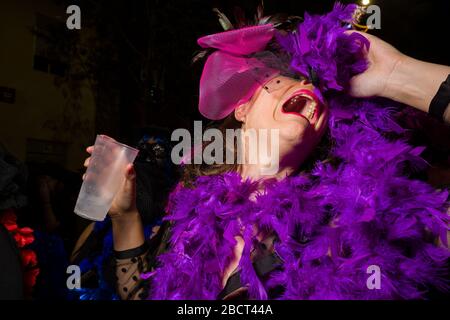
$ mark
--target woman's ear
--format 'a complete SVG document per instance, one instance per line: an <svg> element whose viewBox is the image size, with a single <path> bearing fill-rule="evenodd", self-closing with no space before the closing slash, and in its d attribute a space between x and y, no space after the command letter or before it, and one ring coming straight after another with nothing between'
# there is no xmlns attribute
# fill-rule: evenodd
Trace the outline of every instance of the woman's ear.
<svg viewBox="0 0 450 320"><path fill-rule="evenodd" d="M245 122L246 116L248 112L248 109L249 103L244 103L235 108L234 113L235 119L238 121L246 123Z"/></svg>

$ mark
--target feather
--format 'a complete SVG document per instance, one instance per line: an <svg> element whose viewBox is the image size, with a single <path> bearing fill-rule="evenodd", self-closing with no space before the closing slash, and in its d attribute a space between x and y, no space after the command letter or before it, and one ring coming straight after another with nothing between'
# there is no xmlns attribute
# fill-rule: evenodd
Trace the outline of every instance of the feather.
<svg viewBox="0 0 450 320"><path fill-rule="evenodd" d="M320 97L326 92L330 90L343 91L348 88L349 80L355 75L364 71L367 67L367 61L363 58L369 46L368 40L361 35L354 33L349 35L345 33L348 29L342 25L342 22L351 21L356 5L348 5L346 6L336 3L332 12L322 16L313 16L305 13L304 20L298 27L297 32L293 32L286 35L278 35L277 39L286 52L292 56L291 65L292 69L304 76L308 77L314 74L314 80L318 86L317 92Z"/></svg>
<svg viewBox="0 0 450 320"><path fill-rule="evenodd" d="M196 53L192 59L192 64L193 64L204 59L208 56L211 51L212 50L207 49L206 50L202 50Z"/></svg>
<svg viewBox="0 0 450 320"><path fill-rule="evenodd" d="M215 8L213 8L213 12L215 13L218 18L220 24L225 31L234 29L233 25L232 24L225 14L222 13L219 9Z"/></svg>
<svg viewBox="0 0 450 320"><path fill-rule="evenodd" d="M255 20L255 24L258 24L259 20L260 22L262 18L263 20L264 14L264 4L263 0L261 0L256 9Z"/></svg>

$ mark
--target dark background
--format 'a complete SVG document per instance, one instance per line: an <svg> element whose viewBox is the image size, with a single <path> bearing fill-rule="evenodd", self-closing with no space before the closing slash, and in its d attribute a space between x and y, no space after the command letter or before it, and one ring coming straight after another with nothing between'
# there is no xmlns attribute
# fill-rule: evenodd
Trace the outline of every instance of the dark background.
<svg viewBox="0 0 450 320"><path fill-rule="evenodd" d="M108 134L126 143L136 144L145 127L153 126L171 129L192 126L194 119L201 119L197 111L198 85L202 63L192 66L190 60L198 49L196 39L201 36L222 30L212 10L213 6L220 8L231 18L234 6L240 6L252 15L259 1L253 0L244 1L192 0L181 1L165 0L94 1L90 0L42 0L34 3L32 8L36 13L49 11L43 9L51 6L56 8L47 16L61 22L60 26L51 26L48 39L53 57L41 57L30 51L34 63L28 67L38 74L49 65L56 86L65 96L66 104L62 106L64 117L43 124L42 131L51 128L56 135L55 140L72 145L72 149L81 150L88 143L93 141L95 132ZM450 65L450 52L448 46L448 21L450 17L450 2L445 0L426 1L422 0L375 0L371 2L381 7L381 29L371 32L393 45L403 52L418 59L443 64ZM300 0L264 0L266 15L281 12L300 15L306 10L311 13L323 13L330 10L334 1ZM85 115L78 109L82 105L80 87L88 80L93 97L94 115L91 125L83 121ZM66 15L65 8L70 4L79 4L82 14L82 29L69 31L64 27ZM24 162L29 158L28 151L15 152L11 144L26 144L25 139L15 142L13 130L4 130L0 140ZM14 106L0 101L0 115L4 114L2 122L7 123L10 129L17 120L17 131L20 126L18 119L8 117L8 110ZM59 163L73 170L82 168L69 159L73 155L79 163L82 155L72 150ZM39 19L30 19L25 26L33 36L30 40L40 39L40 31L33 28ZM20 91L28 88L18 88L10 83L5 76L0 82L0 86L15 89L16 101L20 100ZM2 14L11 17L20 14L17 7L9 13L7 6ZM40 139L39 134L35 129L26 139ZM59 113L59 109L45 110L48 118L52 120L52 112ZM0 73L3 64L15 63L4 57L0 62ZM83 142L73 147L73 141L79 141L81 135ZM8 33L8 25L2 25L4 33ZM52 103L50 94L47 105ZM56 60L52 65L47 60ZM358 1L342 1L348 3Z"/></svg>

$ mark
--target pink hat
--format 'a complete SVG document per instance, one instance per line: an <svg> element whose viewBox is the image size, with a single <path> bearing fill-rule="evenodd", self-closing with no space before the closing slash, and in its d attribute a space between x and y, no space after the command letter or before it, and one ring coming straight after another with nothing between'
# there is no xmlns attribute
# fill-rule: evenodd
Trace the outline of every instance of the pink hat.
<svg viewBox="0 0 450 320"><path fill-rule="evenodd" d="M202 115L211 120L219 120L225 118L238 106L248 101L257 89L281 72L275 68L270 68L253 54L263 51L276 32L272 24L266 24L238 29L206 36L197 40L198 44L203 48L213 48L217 50L208 57L203 70L200 82L199 110Z"/></svg>

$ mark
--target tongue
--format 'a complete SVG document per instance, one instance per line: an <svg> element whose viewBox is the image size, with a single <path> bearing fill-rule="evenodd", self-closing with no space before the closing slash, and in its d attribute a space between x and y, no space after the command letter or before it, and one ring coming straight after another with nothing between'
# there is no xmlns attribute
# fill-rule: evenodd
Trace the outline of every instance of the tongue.
<svg viewBox="0 0 450 320"><path fill-rule="evenodd" d="M303 97L299 96L298 96L288 100L283 106L283 110L286 112L292 112L296 113L301 114L307 103L307 99Z"/></svg>

